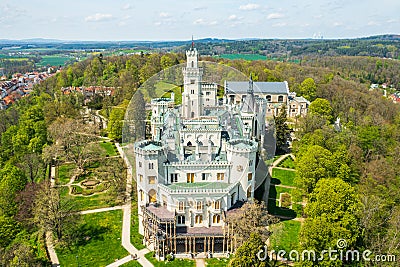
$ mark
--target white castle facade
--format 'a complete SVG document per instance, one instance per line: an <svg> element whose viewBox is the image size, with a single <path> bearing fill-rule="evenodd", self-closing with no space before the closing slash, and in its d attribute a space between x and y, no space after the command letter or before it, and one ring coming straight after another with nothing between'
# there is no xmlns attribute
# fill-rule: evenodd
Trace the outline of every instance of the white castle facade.
<svg viewBox="0 0 400 267"><path fill-rule="evenodd" d="M168 253L180 254L201 253L221 253L234 252L235 248L233 228L225 223L227 211L254 197L255 190L267 177L266 171L262 172L257 169L260 154L262 150L266 125L267 100L254 94L254 81L241 83L246 93L240 102L230 101L230 95L227 94L223 103L217 101L218 85L202 82L203 69L198 66L198 51L193 47L186 52L187 62L183 69L184 83L181 106L175 105L173 93L170 98L160 98L151 100L151 139L135 142L136 173L139 213L139 231L144 237L145 244L155 250L157 255L162 258Z"/></svg>

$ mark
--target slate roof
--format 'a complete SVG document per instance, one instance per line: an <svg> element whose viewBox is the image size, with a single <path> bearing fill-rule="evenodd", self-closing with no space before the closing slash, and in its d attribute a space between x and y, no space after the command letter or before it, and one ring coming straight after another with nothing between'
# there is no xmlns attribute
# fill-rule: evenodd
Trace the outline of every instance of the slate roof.
<svg viewBox="0 0 400 267"><path fill-rule="evenodd" d="M288 94L289 90L288 87L287 82L253 82L253 86L254 94L260 93L267 94ZM249 86L249 82L239 82L227 81L226 83L227 85L228 93L247 93Z"/></svg>

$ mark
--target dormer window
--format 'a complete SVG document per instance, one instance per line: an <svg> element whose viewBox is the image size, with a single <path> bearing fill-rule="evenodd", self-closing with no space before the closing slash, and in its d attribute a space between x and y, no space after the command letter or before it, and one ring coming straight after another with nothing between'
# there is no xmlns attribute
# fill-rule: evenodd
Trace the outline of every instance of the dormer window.
<svg viewBox="0 0 400 267"><path fill-rule="evenodd" d="M283 102L283 98L285 97L281 96L278 96L278 102Z"/></svg>

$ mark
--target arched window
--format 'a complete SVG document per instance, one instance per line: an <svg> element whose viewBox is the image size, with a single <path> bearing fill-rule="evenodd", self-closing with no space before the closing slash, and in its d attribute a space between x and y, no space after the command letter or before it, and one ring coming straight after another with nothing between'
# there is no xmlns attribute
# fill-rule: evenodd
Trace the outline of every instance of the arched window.
<svg viewBox="0 0 400 267"><path fill-rule="evenodd" d="M251 190L251 186L250 185L247 191L247 198L251 198L252 194Z"/></svg>
<svg viewBox="0 0 400 267"><path fill-rule="evenodd" d="M149 196L149 202L152 203L156 203L157 201L157 194L155 190L153 189L151 189L148 194Z"/></svg>
<svg viewBox="0 0 400 267"><path fill-rule="evenodd" d="M271 95L267 95L266 98L267 101L270 102L271 102Z"/></svg>
<svg viewBox="0 0 400 267"><path fill-rule="evenodd" d="M220 222L220 215L219 214L215 214L213 217L213 223L215 224L219 224Z"/></svg>
<svg viewBox="0 0 400 267"><path fill-rule="evenodd" d="M191 67L194 68L194 61L191 61Z"/></svg>
<svg viewBox="0 0 400 267"><path fill-rule="evenodd" d="M283 98L285 97L281 96L278 96L278 102L283 102Z"/></svg>
<svg viewBox="0 0 400 267"><path fill-rule="evenodd" d="M143 190L139 190L139 193L140 201L143 201L144 199L144 194Z"/></svg>
<svg viewBox="0 0 400 267"><path fill-rule="evenodd" d="M191 142L189 141L187 144L187 146L193 146Z"/></svg>
<svg viewBox="0 0 400 267"><path fill-rule="evenodd" d="M201 224L203 219L202 216L203 215L196 215L195 218L195 224Z"/></svg>

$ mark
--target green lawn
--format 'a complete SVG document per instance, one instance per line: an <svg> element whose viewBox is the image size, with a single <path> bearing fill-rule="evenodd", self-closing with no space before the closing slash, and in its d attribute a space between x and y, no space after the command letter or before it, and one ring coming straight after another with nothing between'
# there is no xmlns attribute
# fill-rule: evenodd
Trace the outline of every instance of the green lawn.
<svg viewBox="0 0 400 267"><path fill-rule="evenodd" d="M277 168L273 168L272 171L272 178L276 178L272 180L272 183L276 184L280 184L290 186L294 186L294 180L296 172L295 171L285 170Z"/></svg>
<svg viewBox="0 0 400 267"><path fill-rule="evenodd" d="M280 222L280 223L272 227L273 233L271 237L271 250L274 249L275 251L280 250L285 250L288 254L292 250L298 249L299 242L298 238L301 225L301 222L290 220ZM275 231L274 233L274 229L280 229Z"/></svg>
<svg viewBox="0 0 400 267"><path fill-rule="evenodd" d="M226 258L213 258L209 259L206 259L206 266L215 267L226 267L229 263L230 259Z"/></svg>
<svg viewBox="0 0 400 267"><path fill-rule="evenodd" d="M295 163L291 156L287 156L285 159L278 164L278 167L293 169L295 169Z"/></svg>
<svg viewBox="0 0 400 267"><path fill-rule="evenodd" d="M276 190L277 194L276 195L278 199L280 195L282 193L287 193L291 194L292 193L292 189L290 188L281 187L278 185L277 187L276 185Z"/></svg>
<svg viewBox="0 0 400 267"><path fill-rule="evenodd" d="M74 170L76 167L76 165L71 163L72 164L64 164L58 167L58 177L57 184L62 185L63 185L67 184L70 180L70 179L74 172Z"/></svg>
<svg viewBox="0 0 400 267"><path fill-rule="evenodd" d="M75 245L69 248L56 248L57 253L61 266L104 266L124 257L128 255L128 252L122 247L121 242L122 220L122 211L120 210L83 215L83 221L77 226L77 230L79 238Z"/></svg>
<svg viewBox="0 0 400 267"><path fill-rule="evenodd" d="M143 245L142 240L143 240L143 236L139 234L139 229L138 225L139 221L137 211L137 203L133 202L132 202L131 221L131 242L135 248L136 248L139 250L145 248L145 245Z"/></svg>
<svg viewBox="0 0 400 267"><path fill-rule="evenodd" d="M142 265L136 261L135 260L131 260L133 261L130 261L122 265L119 266L128 267L141 267Z"/></svg>
<svg viewBox="0 0 400 267"><path fill-rule="evenodd" d="M194 260L182 259L176 259L170 262L160 261L153 257L154 253L155 252L150 252L145 255L145 257L156 267L168 266L175 267L193 267L196 265Z"/></svg>
<svg viewBox="0 0 400 267"><path fill-rule="evenodd" d="M94 209L100 208L109 207L121 204L122 203L117 203L114 197L106 192L104 193L88 196L73 196L68 194L68 187L62 187L61 190L61 195L63 198L70 199L72 202L75 210L78 211Z"/></svg>
<svg viewBox="0 0 400 267"><path fill-rule="evenodd" d="M109 142L103 142L99 143L100 145L108 156L116 156L119 154L116 151L115 145L113 143Z"/></svg>

